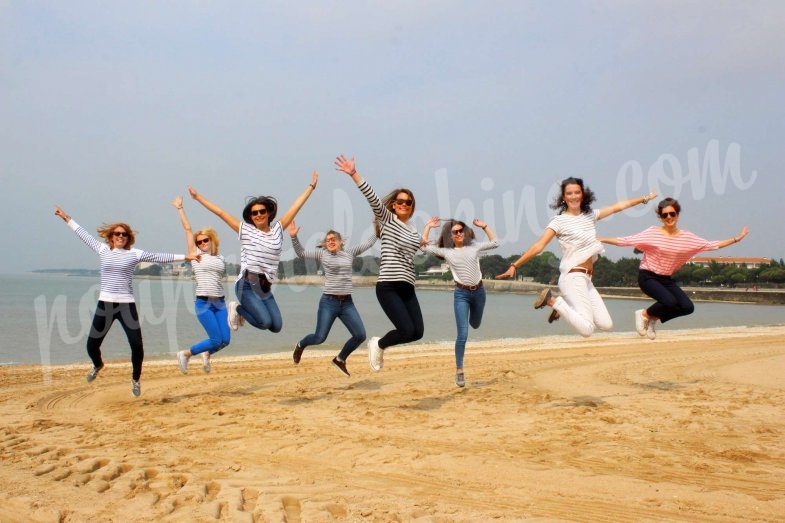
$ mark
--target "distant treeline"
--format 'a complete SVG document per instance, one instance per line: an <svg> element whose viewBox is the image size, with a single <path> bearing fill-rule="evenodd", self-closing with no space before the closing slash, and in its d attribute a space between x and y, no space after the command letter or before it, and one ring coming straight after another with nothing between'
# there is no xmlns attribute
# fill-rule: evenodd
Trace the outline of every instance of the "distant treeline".
<svg viewBox="0 0 785 523"><path fill-rule="evenodd" d="M706 268L688 263L673 276L681 285L706 286L745 286L778 287L785 282L785 263L781 260L756 268L751 268L741 265L713 263ZM600 255L594 267L593 283L598 287L636 287L640 258L622 258L614 262ZM546 251L532 259L517 270L517 277L529 279L535 282L552 285L557 282L559 274L559 260L552 252ZM295 258L279 263L279 278L318 274L320 269L315 261ZM481 258L479 262L484 279L491 279L507 270L511 263L518 259L518 255L503 257L499 255L489 255ZM353 273L358 276L372 276L378 274L380 258L371 256L355 258L353 265ZM420 277L433 266L440 266L443 262L436 257L420 255L415 257L415 271ZM40 269L32 272L67 274L85 276L98 276L100 271L93 269ZM158 276L169 272L158 265L152 265L142 269L137 269L136 274ZM227 263L227 275L239 274L239 264ZM439 277L446 280L453 279L449 271Z"/></svg>

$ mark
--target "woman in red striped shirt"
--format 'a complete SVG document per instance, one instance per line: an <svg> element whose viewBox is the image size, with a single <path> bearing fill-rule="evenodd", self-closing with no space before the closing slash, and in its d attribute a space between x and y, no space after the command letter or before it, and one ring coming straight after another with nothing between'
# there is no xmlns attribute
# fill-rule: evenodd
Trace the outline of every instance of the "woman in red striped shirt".
<svg viewBox="0 0 785 523"><path fill-rule="evenodd" d="M598 238L603 243L619 246L632 246L644 253L639 269L638 281L640 289L657 302L648 308L635 311L635 321L638 334L652 339L656 338L655 325L657 321L666 322L674 318L691 314L694 310L694 305L687 295L672 278L672 274L698 253L722 248L741 241L748 233L748 226L744 227L739 235L720 241L711 241L703 239L692 233L678 228L678 223L681 207L678 201L672 198L665 198L658 204L656 212L662 222L662 226L653 226L635 235L617 238Z"/></svg>

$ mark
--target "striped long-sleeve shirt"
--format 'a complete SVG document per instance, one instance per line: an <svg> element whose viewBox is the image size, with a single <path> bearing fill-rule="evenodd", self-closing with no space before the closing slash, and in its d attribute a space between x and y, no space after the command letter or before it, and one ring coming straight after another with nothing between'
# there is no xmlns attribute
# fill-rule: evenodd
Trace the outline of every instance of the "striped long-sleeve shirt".
<svg viewBox="0 0 785 523"><path fill-rule="evenodd" d="M133 248L129 249L112 249L104 242L98 240L72 219L67 223L70 227L84 243L99 255L100 265L100 288L99 301L122 303L135 303L132 284L135 267L139 262L170 263L185 260L185 255L161 253L152 253Z"/></svg>
<svg viewBox="0 0 785 523"><path fill-rule="evenodd" d="M293 247L298 257L314 260L321 263L325 276L324 294L337 295L352 294L352 265L355 257L372 247L377 240L376 236L371 236L364 242L359 245L332 253L326 249L305 250L296 236L291 238Z"/></svg>
<svg viewBox="0 0 785 523"><path fill-rule="evenodd" d="M419 247L421 238L414 225L402 222L397 216L386 208L367 182L363 181L358 187L368 201L375 216L380 226L381 252L381 258L379 276L377 281L404 281L414 285L415 283L414 256Z"/></svg>
<svg viewBox="0 0 785 523"><path fill-rule="evenodd" d="M704 251L715 250L719 248L719 241L712 241L706 240L688 231L681 230L675 235L665 234L660 227L652 226L638 234L619 238L617 240L619 246L634 246L644 253L639 269L647 270L663 276L670 276L696 254Z"/></svg>
<svg viewBox="0 0 785 523"><path fill-rule="evenodd" d="M241 270L238 276L238 281L243 278L246 271L258 274L265 274L270 283L274 281L278 272L278 265L283 245L283 231L280 222L275 222L270 228L269 232L265 232L244 221L240 223L239 234L241 250Z"/></svg>
<svg viewBox="0 0 785 523"><path fill-rule="evenodd" d="M485 250L493 249L499 246L499 241L495 238L494 240L483 242L473 242L469 245L458 248L442 248L435 246L429 245L422 247L422 251L426 253L444 258L449 266L455 281L460 284L469 286L476 285L481 281L482 277L479 260L479 252Z"/></svg>

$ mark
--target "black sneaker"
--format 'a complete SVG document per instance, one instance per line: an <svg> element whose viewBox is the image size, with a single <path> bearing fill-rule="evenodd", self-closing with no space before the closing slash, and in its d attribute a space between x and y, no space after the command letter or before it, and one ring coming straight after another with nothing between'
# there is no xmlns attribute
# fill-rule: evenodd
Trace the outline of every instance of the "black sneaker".
<svg viewBox="0 0 785 523"><path fill-rule="evenodd" d="M86 377L86 381L89 383L93 382L96 378L98 374L104 367L104 365L99 366L101 367L93 367L88 373Z"/></svg>
<svg viewBox="0 0 785 523"><path fill-rule="evenodd" d="M548 318L548 324L552 323L560 318L560 315L558 311L554 309L551 313Z"/></svg>
<svg viewBox="0 0 785 523"><path fill-rule="evenodd" d="M293 360L294 364L298 364L300 363L302 354L303 354L304 348L299 345L299 343L298 343L295 348L293 352Z"/></svg>
<svg viewBox="0 0 785 523"><path fill-rule="evenodd" d="M332 363L335 367L339 369L346 377L350 377L350 373L348 371L346 366L346 362L338 360L337 357L332 359Z"/></svg>

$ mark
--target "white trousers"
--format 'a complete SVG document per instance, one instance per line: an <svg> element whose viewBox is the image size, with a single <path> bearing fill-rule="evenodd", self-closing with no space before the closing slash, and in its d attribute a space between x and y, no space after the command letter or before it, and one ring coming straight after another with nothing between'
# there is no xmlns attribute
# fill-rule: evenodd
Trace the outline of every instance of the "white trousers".
<svg viewBox="0 0 785 523"><path fill-rule="evenodd" d="M560 274L558 284L561 294L554 302L553 308L559 312L560 316L573 326L581 336L590 337L596 329L608 331L612 329L613 323L609 313L599 294L588 275L579 272Z"/></svg>

